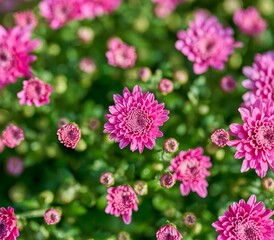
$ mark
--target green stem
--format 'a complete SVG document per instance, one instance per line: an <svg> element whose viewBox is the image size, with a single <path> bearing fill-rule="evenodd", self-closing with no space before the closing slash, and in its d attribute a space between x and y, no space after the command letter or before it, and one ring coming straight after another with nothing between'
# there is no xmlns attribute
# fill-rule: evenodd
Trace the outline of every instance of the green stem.
<svg viewBox="0 0 274 240"><path fill-rule="evenodd" d="M19 214L17 214L17 217L20 218L31 218L42 217L47 209L38 209L40 210L35 210L26 212Z"/></svg>

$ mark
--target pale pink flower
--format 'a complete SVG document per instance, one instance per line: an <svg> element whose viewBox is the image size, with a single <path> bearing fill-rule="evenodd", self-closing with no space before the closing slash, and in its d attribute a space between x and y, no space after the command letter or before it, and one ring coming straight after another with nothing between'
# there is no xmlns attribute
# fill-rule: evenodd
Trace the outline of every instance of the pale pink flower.
<svg viewBox="0 0 274 240"><path fill-rule="evenodd" d="M227 143L229 140L229 136L228 132L227 132L223 129L217 129L211 136L211 141L216 145L219 147L224 147Z"/></svg>
<svg viewBox="0 0 274 240"><path fill-rule="evenodd" d="M17 26L8 30L4 29L0 24L0 90L4 86L8 84L15 83L18 77L30 77L31 75L30 63L34 61L36 58L35 56L28 54L38 46L40 42L37 40L31 40L31 32L25 28Z"/></svg>
<svg viewBox="0 0 274 240"><path fill-rule="evenodd" d="M154 11L157 17L158 16L160 18L164 18L168 16L176 9L177 5L178 5L184 2L184 0L152 0L152 1L155 5Z"/></svg>
<svg viewBox="0 0 274 240"><path fill-rule="evenodd" d="M274 158L273 160L274 152L274 102L269 100L270 101L264 101L257 99L255 103L249 107L243 107L239 108L239 112L244 123L242 125L240 124L234 123L230 125L230 129L229 131L230 135L234 136L238 139L228 141L227 144L228 146L232 146L236 148L236 152L234 156L237 159L244 158L241 169L241 172L247 172L250 168L255 169L258 176L263 177L265 176L268 169L268 164L272 171L274 171Z"/></svg>
<svg viewBox="0 0 274 240"><path fill-rule="evenodd" d="M17 225L17 218L15 217L14 210L13 208L9 206L6 210L3 206L0 210L1 210L0 215L0 239L3 240L16 240L19 235L19 231Z"/></svg>
<svg viewBox="0 0 274 240"><path fill-rule="evenodd" d="M219 234L217 240L253 240L274 240L274 221L269 218L274 214L274 212L270 209L266 209L263 202L256 202L256 196L252 195L246 203L242 198L238 203L234 202L233 204L229 206L228 210L224 212L224 215L219 217L217 221L212 224L212 225Z"/></svg>
<svg viewBox="0 0 274 240"><path fill-rule="evenodd" d="M104 172L106 173L101 174L100 179L100 183L108 187L114 184L115 180L113 174L109 172Z"/></svg>
<svg viewBox="0 0 274 240"><path fill-rule="evenodd" d="M93 41L94 37L94 32L91 28L83 26L79 28L77 34L80 40L83 42L87 44Z"/></svg>
<svg viewBox="0 0 274 240"><path fill-rule="evenodd" d="M47 210L44 214L44 219L46 223L46 224L50 225L54 225L60 222L62 213L59 209L53 208L51 208Z"/></svg>
<svg viewBox="0 0 274 240"><path fill-rule="evenodd" d="M108 121L104 126L104 133L110 133L110 139L115 139L115 141L120 143L119 146L122 150L124 148L130 143L130 150L134 151L138 149L141 154L144 148L152 149L155 145L155 139L164 135L159 129L168 119L169 110L164 110L164 103L158 104L158 101L154 99L154 94L147 92L143 94L140 86L136 85L133 89L132 93L125 87L123 91L123 96L116 94L114 96L114 101L115 105L109 107L110 114L105 115Z"/></svg>
<svg viewBox="0 0 274 240"><path fill-rule="evenodd" d="M138 76L143 82L147 82L150 78L151 76L151 71L149 67L141 67L138 72Z"/></svg>
<svg viewBox="0 0 274 240"><path fill-rule="evenodd" d="M14 148L20 144L24 139L24 133L22 129L18 127L13 124L8 124L5 129L2 133L3 142L6 146L10 148Z"/></svg>
<svg viewBox="0 0 274 240"><path fill-rule="evenodd" d="M38 22L38 21L32 10L25 10L27 11L20 12L16 12L13 16L17 25L23 27L27 27L28 29L32 30L37 26Z"/></svg>
<svg viewBox="0 0 274 240"><path fill-rule="evenodd" d="M90 74L94 73L96 69L96 65L94 61L90 58L86 57L80 60L79 65L80 70L86 73Z"/></svg>
<svg viewBox="0 0 274 240"><path fill-rule="evenodd" d="M179 31L177 34L179 40L176 43L176 48L184 54L190 61L194 62L193 70L197 74L201 74L207 71L208 67L210 66L216 69L224 69L224 63L228 61L229 56L233 53L235 47L240 47L241 43L235 41L233 37L233 29L229 27L225 28L220 24L218 20L215 16L210 16L206 11L200 10L196 12L194 21L191 22L188 30L184 31Z"/></svg>
<svg viewBox="0 0 274 240"><path fill-rule="evenodd" d="M50 84L45 83L39 79L37 78L33 78L31 79L23 82L23 90L17 93L18 98L20 99L19 103L22 105L26 104L27 105L31 106L32 105L36 105L34 106L39 107L50 102L50 94L51 94L53 90Z"/></svg>
<svg viewBox="0 0 274 240"><path fill-rule="evenodd" d="M265 20L261 18L259 11L254 7L249 7L246 9L240 9L235 12L233 18L234 23L238 26L241 31L242 32L246 34L246 35L255 36L259 34L265 30L267 26L267 24Z"/></svg>
<svg viewBox="0 0 274 240"><path fill-rule="evenodd" d="M196 192L200 197L205 198L207 195L207 188L208 184L205 178L211 174L207 169L211 167L212 165L208 156L203 156L203 148L199 147L195 149L191 149L187 151L181 151L176 157L171 160L171 165L169 169L174 172L174 176L177 181L181 181L180 190L183 196L189 195L190 191Z"/></svg>
<svg viewBox="0 0 274 240"><path fill-rule="evenodd" d="M168 79L165 78L161 80L158 87L160 92L165 95L173 91L174 87L174 85L172 81Z"/></svg>
<svg viewBox="0 0 274 240"><path fill-rule="evenodd" d="M179 144L177 140L173 138L168 138L170 139L165 140L163 144L163 145L165 152L169 153L173 153L177 151L179 146Z"/></svg>
<svg viewBox="0 0 274 240"><path fill-rule="evenodd" d="M132 210L137 211L138 209L138 199L135 193L131 187L127 185L123 185L125 186L112 187L108 189L108 193L107 198L108 204L105 210L106 213L114 215L118 218L121 214L125 224L130 224L132 216Z"/></svg>
<svg viewBox="0 0 274 240"><path fill-rule="evenodd" d="M110 65L122 68L129 68L134 66L137 58L136 49L132 46L130 46L125 43L120 39L116 37L114 37L109 40L108 45L109 50L106 52L106 56Z"/></svg>
<svg viewBox="0 0 274 240"><path fill-rule="evenodd" d="M158 229L157 233L156 231L156 236L157 240L181 240L182 238L182 236L178 230L171 224L167 224L169 225L165 225Z"/></svg>
<svg viewBox="0 0 274 240"><path fill-rule="evenodd" d="M233 77L229 75L227 75L223 77L220 82L220 86L222 90L229 93L235 90L235 89L237 85L237 84Z"/></svg>
<svg viewBox="0 0 274 240"><path fill-rule="evenodd" d="M57 133L59 141L65 145L63 146L74 149L79 141L81 137L81 133L80 130L77 125L69 123L62 126L62 127L58 129Z"/></svg>
<svg viewBox="0 0 274 240"><path fill-rule="evenodd" d="M274 179L269 177L270 178L266 178L262 179L262 185L265 190L272 191L274 192Z"/></svg>
<svg viewBox="0 0 274 240"><path fill-rule="evenodd" d="M21 158L17 157L11 157L7 159L6 164L6 170L10 175L15 176L20 176L24 169L24 162Z"/></svg>

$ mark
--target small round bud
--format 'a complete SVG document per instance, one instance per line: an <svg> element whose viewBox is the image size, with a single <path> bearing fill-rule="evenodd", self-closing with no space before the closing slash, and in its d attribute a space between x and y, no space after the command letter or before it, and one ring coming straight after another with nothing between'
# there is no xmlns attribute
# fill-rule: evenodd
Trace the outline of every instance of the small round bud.
<svg viewBox="0 0 274 240"><path fill-rule="evenodd" d="M165 95L173 91L174 87L173 82L170 80L165 78L161 80L158 87L160 91L163 95Z"/></svg>
<svg viewBox="0 0 274 240"><path fill-rule="evenodd" d="M165 174L164 172L160 178L160 183L162 187L166 188L170 189L169 188L173 187L176 181L172 173L166 172Z"/></svg>
<svg viewBox="0 0 274 240"><path fill-rule="evenodd" d="M45 222L49 225L53 225L59 223L61 219L62 212L59 209L51 208L49 209L45 212L44 217Z"/></svg>
<svg viewBox="0 0 274 240"><path fill-rule="evenodd" d="M100 125L100 121L96 118L92 117L94 118L90 118L89 121L89 126L88 124L89 128L89 129L94 130L98 129Z"/></svg>
<svg viewBox="0 0 274 240"><path fill-rule="evenodd" d="M233 91L234 91L234 90L236 87L236 82L232 76L228 75L227 75L223 77L220 82L220 86L222 90L229 93Z"/></svg>
<svg viewBox="0 0 274 240"><path fill-rule="evenodd" d="M24 169L24 162L21 158L17 157L11 157L7 159L6 166L6 170L10 175L15 176L20 176Z"/></svg>
<svg viewBox="0 0 274 240"><path fill-rule="evenodd" d="M80 27L78 30L77 34L79 38L82 42L86 43L86 44L91 42L92 40L93 42L94 37L94 33L92 29L88 27Z"/></svg>
<svg viewBox="0 0 274 240"><path fill-rule="evenodd" d="M165 152L169 153L173 153L177 151L179 146L179 144L176 139L172 138L170 138L166 140L163 145Z"/></svg>
<svg viewBox="0 0 274 240"><path fill-rule="evenodd" d="M117 239L118 240L131 240L131 237L129 233L124 231L123 231L119 233L118 232Z"/></svg>
<svg viewBox="0 0 274 240"><path fill-rule="evenodd" d="M79 65L80 70L88 74L90 74L94 73L96 69L96 65L95 63L91 58L85 57L80 60Z"/></svg>
<svg viewBox="0 0 274 240"><path fill-rule="evenodd" d="M182 70L177 70L174 74L174 79L182 85L187 83L188 79L188 75L186 71Z"/></svg>
<svg viewBox="0 0 274 240"><path fill-rule="evenodd" d="M100 179L100 183L108 187L113 185L115 180L114 181L114 177L112 173L106 172L102 174L101 173Z"/></svg>
<svg viewBox="0 0 274 240"><path fill-rule="evenodd" d="M265 178L262 180L262 184L263 188L269 191L274 191L274 179L269 177L270 178Z"/></svg>
<svg viewBox="0 0 274 240"><path fill-rule="evenodd" d="M192 227L196 222L196 218L195 214L191 212L188 212L184 214L183 217L183 224L188 227Z"/></svg>
<svg viewBox="0 0 274 240"><path fill-rule="evenodd" d="M211 136L211 141L216 145L219 147L224 147L229 140L229 136L228 132L227 132L223 129L217 129Z"/></svg>
<svg viewBox="0 0 274 240"><path fill-rule="evenodd" d="M148 186L146 182L142 181L138 181L134 184L134 188L133 186L135 192L139 195L142 196L147 195L148 191Z"/></svg>
<svg viewBox="0 0 274 240"><path fill-rule="evenodd" d="M141 67L143 68L140 68L138 72L138 76L143 82L147 82L151 76L151 72L150 68L146 67Z"/></svg>

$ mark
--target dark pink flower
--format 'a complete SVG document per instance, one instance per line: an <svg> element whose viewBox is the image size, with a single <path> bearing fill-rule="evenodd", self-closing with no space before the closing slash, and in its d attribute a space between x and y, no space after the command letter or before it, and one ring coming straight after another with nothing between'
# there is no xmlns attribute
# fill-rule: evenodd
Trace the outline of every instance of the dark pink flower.
<svg viewBox="0 0 274 240"><path fill-rule="evenodd" d="M34 11L28 10L26 11L21 12L17 12L14 14L14 18L17 25L22 27L26 27L31 30L35 28L37 26L38 22L37 18L36 17L33 12Z"/></svg>
<svg viewBox="0 0 274 240"><path fill-rule="evenodd" d="M6 164L6 170L10 175L15 176L20 176L24 169L24 162L21 158L17 157L11 157L7 159Z"/></svg>
<svg viewBox="0 0 274 240"><path fill-rule="evenodd" d="M144 147L151 149L155 146L155 139L164 135L159 129L168 119L169 110L164 110L164 103L158 104L158 101L154 99L154 94L147 92L143 94L140 86L136 85L134 88L132 93L125 87L123 91L123 96L116 94L114 96L114 101L115 105L109 107L110 114L105 114L108 121L104 126L104 133L110 133L110 139L115 139L116 142L120 142L119 147L123 150L129 143L131 151L139 150L142 154Z"/></svg>
<svg viewBox="0 0 274 240"><path fill-rule="evenodd" d="M156 231L156 236L157 240L181 240L182 238L182 236L178 230L171 224L167 224L169 225L165 225L158 229L157 233Z"/></svg>
<svg viewBox="0 0 274 240"><path fill-rule="evenodd" d="M9 124L2 133L3 142L6 146L10 148L14 148L20 144L24 139L24 133L22 129L12 124Z"/></svg>
<svg viewBox="0 0 274 240"><path fill-rule="evenodd" d="M229 75L227 75L223 77L220 82L220 86L222 90L229 93L235 90L235 89L237 85L237 84L233 77Z"/></svg>
<svg viewBox="0 0 274 240"><path fill-rule="evenodd" d="M174 171L174 176L176 180L181 181L180 190L182 195L185 196L189 194L190 190L197 193L200 197L205 198L207 195L207 188L208 184L205 178L211 174L207 169L211 167L212 165L208 156L203 156L203 148L199 147L195 149L191 149L187 151L181 151L176 157L171 160L171 166L168 168L172 171Z"/></svg>
<svg viewBox="0 0 274 240"><path fill-rule="evenodd" d="M227 132L223 129L217 129L211 136L211 141L216 145L220 147L224 147L227 143L229 140L229 136L228 132Z"/></svg>
<svg viewBox="0 0 274 240"><path fill-rule="evenodd" d="M158 16L160 18L164 18L168 16L176 9L177 5L178 5L184 2L184 0L152 0L152 1L155 5L154 11L157 17Z"/></svg>
<svg viewBox="0 0 274 240"><path fill-rule="evenodd" d="M228 146L232 146L236 148L236 152L234 156L237 159L244 158L242 165L241 172L247 172L250 168L255 169L258 176L263 177L265 176L269 165L272 171L274 171L274 158L273 160L274 152L274 101L263 101L258 98L255 103L249 107L243 107L239 108L240 115L243 121L243 125L234 123L230 125L230 129L229 131L230 135L237 137L237 139L228 141L227 144Z"/></svg>
<svg viewBox="0 0 274 240"><path fill-rule="evenodd" d="M138 199L135 193L131 187L126 185L124 186L112 187L108 189L108 194L107 196L108 204L105 210L106 213L114 215L118 218L121 214L125 224L130 224L132 215L132 210L137 211L138 209Z"/></svg>
<svg viewBox="0 0 274 240"><path fill-rule="evenodd" d="M158 87L160 92L165 95L166 94L167 94L173 91L174 85L172 81L168 79L165 78L161 80Z"/></svg>
<svg viewBox="0 0 274 240"><path fill-rule="evenodd" d="M62 126L62 127L58 129L57 133L59 141L64 144L64 146L68 147L69 148L73 148L73 150L76 146L81 137L81 133L79 127L74 124L69 123Z"/></svg>
<svg viewBox="0 0 274 240"><path fill-rule="evenodd" d="M234 202L233 204L229 206L228 210L224 212L224 215L219 217L219 220L213 223L212 225L219 234L216 240L226 240L230 239L241 240L274 240L274 221L269 218L274 214L274 212L270 209L265 209L264 202L256 202L256 196L252 195L246 203L242 198L238 203Z"/></svg>
<svg viewBox="0 0 274 240"><path fill-rule="evenodd" d="M176 182L175 178L173 174L168 172L166 172L162 174L160 178L160 182L161 186L168 189L172 187L173 187Z"/></svg>
<svg viewBox="0 0 274 240"><path fill-rule="evenodd" d="M258 11L255 7L248 7L247 9L243 9L237 10L234 14L233 19L234 23L238 26L241 31L242 32L246 34L246 35L255 36L259 34L265 30L267 26L267 24L265 20L261 18L260 14Z"/></svg>
<svg viewBox="0 0 274 240"><path fill-rule="evenodd" d="M179 31L177 35L179 40L176 43L176 48L184 54L190 61L194 62L194 72L197 74L201 74L207 71L208 67L210 66L216 69L224 69L224 63L228 61L229 56L233 53L235 47L240 47L241 43L235 41L232 36L233 32L232 28L225 28L220 24L218 20L215 16L210 16L206 11L200 10L196 12L194 21L190 23L189 29L185 31Z"/></svg>
<svg viewBox="0 0 274 240"><path fill-rule="evenodd" d="M9 206L6 210L3 206L1 209L0 216L0 239L3 240L16 240L19 235L19 231L16 225L17 223L17 218L15 217L14 210L13 208Z"/></svg>
<svg viewBox="0 0 274 240"><path fill-rule="evenodd" d="M51 208L47 210L44 214L44 218L45 222L49 225L54 225L60 222L62 213L59 209Z"/></svg>

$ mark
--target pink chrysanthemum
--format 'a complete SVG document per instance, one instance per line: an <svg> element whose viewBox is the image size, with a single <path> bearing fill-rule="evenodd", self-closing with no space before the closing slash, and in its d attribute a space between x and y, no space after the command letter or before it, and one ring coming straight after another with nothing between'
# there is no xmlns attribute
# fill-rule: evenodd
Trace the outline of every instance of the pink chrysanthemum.
<svg viewBox="0 0 274 240"><path fill-rule="evenodd" d="M274 212L270 209L266 209L263 202L256 202L256 196L252 195L246 203L242 198L238 203L235 202L231 205L229 207L227 211L225 211L224 216L220 216L218 221L214 222L212 225L219 234L217 240L253 240L274 240L274 221L269 218L274 214Z"/></svg>
<svg viewBox="0 0 274 240"><path fill-rule="evenodd" d="M157 17L158 16L160 18L164 18L168 16L176 9L177 5L178 5L184 2L184 0L152 0L152 1L155 5L154 11Z"/></svg>
<svg viewBox="0 0 274 240"><path fill-rule="evenodd" d="M156 236L157 240L180 240L182 239L182 235L180 233L172 224L162 226L156 233Z"/></svg>
<svg viewBox="0 0 274 240"><path fill-rule="evenodd" d="M6 209L2 207L1 209L0 216L0 239L3 240L16 240L19 235L19 231L16 225L17 221L17 220L16 216L15 218L14 209L10 206Z"/></svg>
<svg viewBox="0 0 274 240"><path fill-rule="evenodd" d="M233 92L235 89L237 85L237 84L233 77L229 75L227 75L223 77L220 82L220 86L222 90L228 93Z"/></svg>
<svg viewBox="0 0 274 240"><path fill-rule="evenodd" d="M176 48L184 54L191 61L195 63L193 67L196 74L201 74L207 71L208 67L210 66L216 69L224 69L224 63L228 61L228 57L233 53L235 47L240 47L241 43L235 41L232 36L233 32L232 28L225 28L219 23L218 19L214 16L210 16L206 11L201 10L196 13L194 21L190 23L189 29L185 31L179 31L177 35L179 40L176 43Z"/></svg>
<svg viewBox="0 0 274 240"><path fill-rule="evenodd" d="M108 45L109 50L106 52L106 56L110 65L119 67L124 68L129 68L134 66L137 58L137 55L134 47L130 46L125 43L120 39L117 37L113 37L113 38L109 40Z"/></svg>
<svg viewBox="0 0 274 240"><path fill-rule="evenodd" d="M147 92L143 94L140 86L136 85L133 89L132 93L125 87L123 91L123 96L116 94L114 96L114 101L115 105L109 107L110 114L105 114L108 121L104 126L104 133L110 133L110 139L115 139L116 142L120 142L119 147L123 150L129 143L131 151L139 150L142 154L144 147L151 149L155 146L155 139L164 135L159 129L168 119L169 110L164 110L164 103L158 104L158 101L154 99L154 94Z"/></svg>
<svg viewBox="0 0 274 240"><path fill-rule="evenodd" d="M254 103L257 98L265 100L269 99L274 101L274 51L270 51L263 54L256 54L254 62L252 67L247 66L243 68L243 72L248 78L241 83L246 88L250 90L243 95L244 105L248 106Z"/></svg>
<svg viewBox="0 0 274 240"><path fill-rule="evenodd" d="M168 189L173 187L176 182L175 178L173 174L168 172L166 172L162 174L160 178L160 185L163 187Z"/></svg>
<svg viewBox="0 0 274 240"><path fill-rule="evenodd" d="M113 174L109 172L104 172L106 173L101 174L100 179L100 183L108 187L114 184L115 180Z"/></svg>
<svg viewBox="0 0 274 240"><path fill-rule="evenodd" d="M174 85L172 81L168 79L165 78L161 80L158 87L160 92L164 95L165 95L173 91L174 87Z"/></svg>
<svg viewBox="0 0 274 240"><path fill-rule="evenodd" d="M242 32L246 34L246 35L255 36L259 34L265 30L267 26L267 24L265 20L261 18L260 14L256 8L254 7L249 7L246 9L241 9L235 12L233 18L234 23L238 26L241 31Z"/></svg>
<svg viewBox="0 0 274 240"><path fill-rule="evenodd" d="M31 32L25 28L19 27L18 26L8 30L4 29L0 24L0 90L4 86L11 83L15 83L17 78L26 76L27 77L31 76L30 63L36 59L34 56L28 54L33 50L41 43L37 40L31 40Z"/></svg>
<svg viewBox="0 0 274 240"><path fill-rule="evenodd" d="M51 208L47 210L46 211L44 214L44 219L46 223L46 224L50 225L54 225L60 222L62 213L59 209L53 208Z"/></svg>
<svg viewBox="0 0 274 240"><path fill-rule="evenodd" d="M223 129L217 129L211 136L211 141L216 145L220 147L224 147L227 143L229 139L229 135L228 132L227 132Z"/></svg>
<svg viewBox="0 0 274 240"><path fill-rule="evenodd" d="M273 160L274 152L274 101L263 101L258 98L255 103L249 107L243 107L239 108L240 115L243 121L243 125L234 123L230 125L230 135L237 137L237 139L228 141L227 144L228 146L232 146L236 148L236 152L234 156L237 159L244 158L242 165L241 172L247 172L250 168L255 169L258 176L263 177L265 176L269 165L272 171L274 171L274 158Z"/></svg>
<svg viewBox="0 0 274 240"><path fill-rule="evenodd" d="M23 90L19 92L18 93L17 95L20 100L19 102L21 105L25 104L30 106L32 105L36 105L34 106L39 107L45 104L48 104L50 101L49 97L53 90L50 84L45 83L39 79L38 78L34 78L23 82Z"/></svg>
<svg viewBox="0 0 274 240"><path fill-rule="evenodd" d="M107 196L108 204L105 210L106 213L114 215L118 218L121 214L125 224L130 224L132 215L132 210L137 211L138 209L138 200L137 196L133 190L130 186L125 185L125 186L112 187L108 189L108 194Z"/></svg>
<svg viewBox="0 0 274 240"><path fill-rule="evenodd" d="M10 148L14 148L20 144L24 139L24 133L22 129L12 124L9 124L2 133L3 142L6 146Z"/></svg>
<svg viewBox="0 0 274 240"><path fill-rule="evenodd" d="M22 27L26 27L30 29L30 30L34 29L37 25L38 21L36 17L33 12L34 11L28 10L26 11L21 12L17 12L14 14L14 18L17 25Z"/></svg>
<svg viewBox="0 0 274 240"><path fill-rule="evenodd" d="M200 197L205 198L207 195L207 188L208 184L205 178L211 174L207 169L211 167L212 165L208 156L203 156L203 148L199 147L195 149L191 149L187 151L181 151L176 157L171 160L171 166L168 168L172 171L174 171L174 176L176 180L181 181L180 190L182 195L185 196L189 194L190 190L197 193Z"/></svg>
<svg viewBox="0 0 274 240"><path fill-rule="evenodd" d="M59 141L65 145L66 147L74 149L76 146L81 137L81 133L79 127L74 124L69 123L64 125L60 128L58 129L57 133Z"/></svg>

